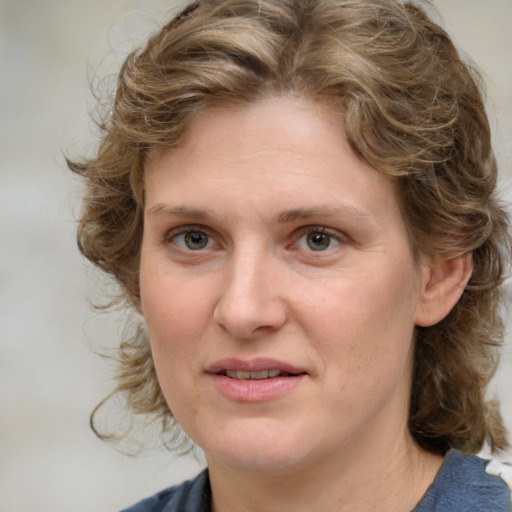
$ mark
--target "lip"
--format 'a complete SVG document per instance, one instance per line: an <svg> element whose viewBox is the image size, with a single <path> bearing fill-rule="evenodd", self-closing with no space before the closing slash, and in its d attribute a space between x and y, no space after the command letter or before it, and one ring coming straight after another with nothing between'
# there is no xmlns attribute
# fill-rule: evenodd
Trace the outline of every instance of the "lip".
<svg viewBox="0 0 512 512"><path fill-rule="evenodd" d="M276 369L282 372L298 375L308 373L305 369L292 365L288 363L271 358L257 358L249 360L244 360L236 358L225 358L214 363L206 368L206 373L211 374L217 374L224 371L236 370L254 372L271 369Z"/></svg>
<svg viewBox="0 0 512 512"><path fill-rule="evenodd" d="M285 362L270 358L259 358L248 360L244 360L236 358L227 358L218 361L207 367L206 373L213 382L217 391L227 399L238 402L263 402L277 399L297 387L309 375L304 369ZM290 375L258 380L254 379L240 380L230 378L220 372L235 370L254 372L270 369L276 369L282 372L289 373Z"/></svg>

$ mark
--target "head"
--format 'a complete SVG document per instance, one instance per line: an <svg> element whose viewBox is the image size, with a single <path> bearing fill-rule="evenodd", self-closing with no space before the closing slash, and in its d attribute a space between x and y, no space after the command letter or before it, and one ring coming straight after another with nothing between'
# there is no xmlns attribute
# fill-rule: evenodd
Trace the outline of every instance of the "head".
<svg viewBox="0 0 512 512"><path fill-rule="evenodd" d="M495 368L503 329L496 313L509 245L506 216L495 197L497 171L490 140L490 132L476 73L462 62L448 35L415 6L390 0L253 0L204 0L192 4L149 40L146 46L128 57L120 73L113 108L103 127L102 137L96 157L84 163L69 165L84 176L88 188L77 238L84 255L118 282L124 296L135 310L141 311L139 272L145 202L145 171L155 150L180 148L196 118L217 107L248 108L272 98L292 97L326 106L340 117L350 149L359 160L392 180L414 260L420 265L423 258L445 263L465 256L472 261L472 276L453 309L440 322L417 325L408 428L419 445L432 452L443 453L453 447L469 452L478 451L486 440L497 449L506 445L497 408L486 401L485 390ZM142 328L133 339L121 346L118 391L123 393L134 412L151 414L163 419L165 429L171 429L174 420L159 388L149 345Z"/></svg>

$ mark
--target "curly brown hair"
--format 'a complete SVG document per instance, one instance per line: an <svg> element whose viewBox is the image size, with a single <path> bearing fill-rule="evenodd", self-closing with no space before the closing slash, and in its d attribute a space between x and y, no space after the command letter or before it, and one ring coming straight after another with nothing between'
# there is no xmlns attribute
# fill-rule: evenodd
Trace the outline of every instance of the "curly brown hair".
<svg viewBox="0 0 512 512"><path fill-rule="evenodd" d="M120 72L113 106L103 126L97 156L84 162L68 162L71 169L83 176L87 189L78 231L78 243L83 255L116 280L129 304L139 311L139 257L143 224L145 159L155 146L177 147L193 119L212 105L246 106L271 95L290 94L331 104L341 113L351 147L368 164L394 178L414 253L447 256L472 253L473 275L459 302L445 319L431 327L417 327L415 364L410 409L410 431L420 446L440 455L453 448L476 453L486 441L494 451L508 446L496 403L486 401L486 388L496 368L504 328L498 313L501 299L500 287L511 253L509 229L505 211L495 196L497 171L478 73L462 61L447 33L430 19L420 7L389 0L204 0L193 3L149 39L145 47L129 55ZM148 339L141 327L131 339L120 345L117 393L122 393L130 410L160 419L164 433L175 433L176 424L159 388Z"/></svg>

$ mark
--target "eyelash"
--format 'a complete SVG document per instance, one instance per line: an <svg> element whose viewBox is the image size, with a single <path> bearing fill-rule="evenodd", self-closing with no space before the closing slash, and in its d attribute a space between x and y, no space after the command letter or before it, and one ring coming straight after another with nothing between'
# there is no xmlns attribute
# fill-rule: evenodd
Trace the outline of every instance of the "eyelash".
<svg viewBox="0 0 512 512"><path fill-rule="evenodd" d="M295 246L299 243L301 239L310 235L325 235L329 237L329 245L324 249L317 250L310 248L309 252L317 253L326 252L331 249L340 245L348 243L348 238L340 233L329 229L325 227L321 226L313 226L305 226L299 230L299 236L295 237L294 242L290 245L291 247ZM331 247L333 241L337 242L335 246ZM297 250L301 250L298 247Z"/></svg>
<svg viewBox="0 0 512 512"><path fill-rule="evenodd" d="M296 231L297 235L293 237L293 241L287 246L287 249L294 250L302 250L298 246L299 242L304 238L310 235L325 235L329 238L327 247L316 250L310 247L309 250L303 249L306 252L319 253L328 251L340 245L347 244L349 240L347 236L322 226L305 226ZM199 253L211 247L200 247L196 249L187 248L181 246L175 241L177 237L192 234L204 235L207 237L206 246L216 239L210 230L200 225L187 225L173 229L165 234L164 241L166 245L172 244L182 251ZM335 246L331 247L334 240Z"/></svg>
<svg viewBox="0 0 512 512"><path fill-rule="evenodd" d="M208 238L207 244L215 238L208 229L203 226L197 225L186 225L188 226L183 226L173 229L165 234L164 243L168 245L172 244L176 246L183 251L187 251L187 249L179 246L175 241L176 238L182 235L193 234L206 235ZM194 250L189 248L188 251L195 252ZM201 251L201 249L196 249L197 252Z"/></svg>

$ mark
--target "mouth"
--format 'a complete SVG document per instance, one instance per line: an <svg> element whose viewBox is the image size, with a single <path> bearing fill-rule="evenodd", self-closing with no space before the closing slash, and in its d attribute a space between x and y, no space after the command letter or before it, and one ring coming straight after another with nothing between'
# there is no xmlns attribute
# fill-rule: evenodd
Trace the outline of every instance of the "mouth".
<svg viewBox="0 0 512 512"><path fill-rule="evenodd" d="M206 373L240 381L251 380L264 380L291 377L297 377L307 375L307 373L304 369L285 362L270 358L258 358L249 360L245 360L234 358L225 358L211 365L206 369Z"/></svg>
<svg viewBox="0 0 512 512"><path fill-rule="evenodd" d="M288 363L271 358L263 358L249 359L227 358L220 360L206 368L206 374L210 376L215 387L222 396L235 403L257 403L270 402L285 396L296 388L300 388L301 384L309 374L306 370Z"/></svg>
<svg viewBox="0 0 512 512"><path fill-rule="evenodd" d="M218 372L217 371L217 375L225 376L231 379L240 380L261 380L270 379L278 377L295 377L304 373L305 372L296 373L292 373L284 371L277 369L270 369L268 370L253 371L237 370L226 370Z"/></svg>

